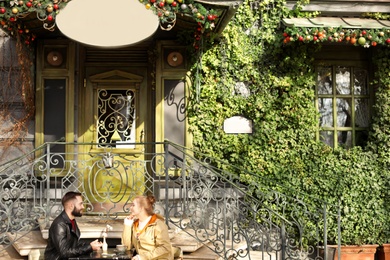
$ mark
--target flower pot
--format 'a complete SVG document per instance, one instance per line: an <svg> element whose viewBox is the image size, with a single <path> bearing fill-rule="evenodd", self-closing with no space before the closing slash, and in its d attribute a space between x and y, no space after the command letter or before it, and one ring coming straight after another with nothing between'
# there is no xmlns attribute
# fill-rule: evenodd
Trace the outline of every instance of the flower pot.
<svg viewBox="0 0 390 260"><path fill-rule="evenodd" d="M384 244L380 246L379 245L377 252L377 259L380 260L390 260L390 244Z"/></svg>
<svg viewBox="0 0 390 260"><path fill-rule="evenodd" d="M341 246L340 255L340 260L374 260L375 258L375 254L378 247L378 245L359 245L361 246L354 245L350 246L346 245L347 246ZM334 260L338 260L338 250L337 246L329 246L335 248L334 256Z"/></svg>

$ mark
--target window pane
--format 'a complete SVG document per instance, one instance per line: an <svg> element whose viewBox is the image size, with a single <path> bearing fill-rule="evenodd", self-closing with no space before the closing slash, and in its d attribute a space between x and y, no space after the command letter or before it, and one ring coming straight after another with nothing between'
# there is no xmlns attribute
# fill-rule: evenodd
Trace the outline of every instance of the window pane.
<svg viewBox="0 0 390 260"><path fill-rule="evenodd" d="M338 131L337 133L338 141L338 145L343 147L348 148L352 147L352 135L351 131Z"/></svg>
<svg viewBox="0 0 390 260"><path fill-rule="evenodd" d="M320 140L326 144L331 147L334 147L334 136L333 131L321 131L320 134Z"/></svg>
<svg viewBox="0 0 390 260"><path fill-rule="evenodd" d="M318 101L319 105L320 119L320 126L323 127L332 127L333 125L333 102L332 98L319 98Z"/></svg>
<svg viewBox="0 0 390 260"><path fill-rule="evenodd" d="M331 67L319 67L318 72L318 94L332 94L332 72Z"/></svg>
<svg viewBox="0 0 390 260"><path fill-rule="evenodd" d="M185 127L186 109L185 82L181 80L176 80L164 79L164 122L170 122L165 124L164 125L164 139L167 139L181 145L185 145L185 134L186 132ZM172 149L168 148L169 152L168 155L167 160L175 164L178 158L182 158L182 154L178 153L177 149Z"/></svg>
<svg viewBox="0 0 390 260"><path fill-rule="evenodd" d="M66 131L66 79L45 79L44 84L44 142L53 142L65 137ZM50 146L50 151L52 154L50 159L51 167L56 168L60 168L64 167L64 159L65 145L56 145Z"/></svg>
<svg viewBox="0 0 390 260"><path fill-rule="evenodd" d="M347 95L351 94L350 76L350 69L346 67L337 67L336 70L336 88L337 94L342 95Z"/></svg>
<svg viewBox="0 0 390 260"><path fill-rule="evenodd" d="M368 99L355 99L355 126L358 127L369 127L370 124L369 101Z"/></svg>
<svg viewBox="0 0 390 260"><path fill-rule="evenodd" d="M368 95L367 78L368 78L366 70L356 68L354 72L354 94L359 95Z"/></svg>
<svg viewBox="0 0 390 260"><path fill-rule="evenodd" d="M66 115L65 111L66 107L66 79L45 79L44 84L44 142L53 142L65 137L65 129ZM57 145L51 150L54 152L64 152L65 150L64 146Z"/></svg>
<svg viewBox="0 0 390 260"><path fill-rule="evenodd" d="M355 143L357 146L361 146L362 147L366 146L368 139L368 131L356 131L355 134Z"/></svg>
<svg viewBox="0 0 390 260"><path fill-rule="evenodd" d="M351 127L351 118L352 112L351 114L351 109L350 102L351 104L351 99L338 98L336 99L337 109L337 127Z"/></svg>

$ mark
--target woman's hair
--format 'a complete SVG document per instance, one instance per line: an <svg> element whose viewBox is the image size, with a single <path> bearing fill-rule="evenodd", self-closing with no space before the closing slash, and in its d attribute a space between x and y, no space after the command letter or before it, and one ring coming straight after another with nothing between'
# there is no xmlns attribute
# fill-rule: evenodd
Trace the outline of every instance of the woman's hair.
<svg viewBox="0 0 390 260"><path fill-rule="evenodd" d="M153 215L154 213L154 205L156 201L155 197L152 195L144 196L140 195L133 198L138 200L140 205L144 208L148 215Z"/></svg>

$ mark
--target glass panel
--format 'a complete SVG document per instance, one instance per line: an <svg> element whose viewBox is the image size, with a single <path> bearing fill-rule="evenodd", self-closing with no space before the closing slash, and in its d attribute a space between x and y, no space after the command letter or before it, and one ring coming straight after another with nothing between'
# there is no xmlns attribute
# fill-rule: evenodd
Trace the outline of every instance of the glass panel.
<svg viewBox="0 0 390 260"><path fill-rule="evenodd" d="M45 79L44 82L44 142L53 142L65 137L65 125L66 119L65 115L66 103L66 79ZM64 146L57 146L53 147L52 151L60 152L64 152Z"/></svg>
<svg viewBox="0 0 390 260"><path fill-rule="evenodd" d="M368 131L356 131L355 134L355 145L363 147L366 146L368 139Z"/></svg>
<svg viewBox="0 0 390 260"><path fill-rule="evenodd" d="M343 147L348 148L352 147L352 132L350 131L339 131L338 133L337 131L338 144Z"/></svg>
<svg viewBox="0 0 390 260"><path fill-rule="evenodd" d="M131 90L114 90L98 89L98 116L97 125L98 141L100 143L124 143L135 142L135 133L136 125L135 116L136 118L135 109L135 93ZM116 148L134 148L134 145L120 145Z"/></svg>
<svg viewBox="0 0 390 260"><path fill-rule="evenodd" d="M164 122L166 122L164 125L164 139L167 139L181 145L185 146L185 137L186 131L185 127L186 109L185 82L181 80L172 80L164 79ZM174 164L178 162L177 158L182 158L182 155L178 153L177 149L169 149L169 153L167 161Z"/></svg>
<svg viewBox="0 0 390 260"><path fill-rule="evenodd" d="M350 102L351 104L351 99L338 98L336 99L337 109L337 127L350 127L352 126L351 121L352 121L351 114L352 116Z"/></svg>
<svg viewBox="0 0 390 260"><path fill-rule="evenodd" d="M319 67L318 72L317 78L318 82L318 94L332 94L332 72L331 67Z"/></svg>
<svg viewBox="0 0 390 260"><path fill-rule="evenodd" d="M45 79L44 82L44 142L53 142L65 137L66 131L66 79ZM59 144L50 146L50 153L57 153L50 158L51 167L56 168L62 168L64 165L64 161L65 145L57 145Z"/></svg>
<svg viewBox="0 0 390 260"><path fill-rule="evenodd" d="M320 134L320 140L331 147L334 147L334 136L333 131L321 131Z"/></svg>
<svg viewBox="0 0 390 260"><path fill-rule="evenodd" d="M368 75L367 71L362 69L357 68L354 72L354 94L359 95L368 95L368 89L367 85Z"/></svg>
<svg viewBox="0 0 390 260"><path fill-rule="evenodd" d="M350 76L351 76L350 72L350 68L346 67L337 67L336 70L336 90L338 95L347 95L351 94Z"/></svg>
<svg viewBox="0 0 390 260"><path fill-rule="evenodd" d="M333 102L332 98L319 98L318 100L320 116L320 126L323 127L333 127Z"/></svg>
<svg viewBox="0 0 390 260"><path fill-rule="evenodd" d="M367 99L355 99L355 126L358 127L369 127L370 123L369 103L369 100Z"/></svg>

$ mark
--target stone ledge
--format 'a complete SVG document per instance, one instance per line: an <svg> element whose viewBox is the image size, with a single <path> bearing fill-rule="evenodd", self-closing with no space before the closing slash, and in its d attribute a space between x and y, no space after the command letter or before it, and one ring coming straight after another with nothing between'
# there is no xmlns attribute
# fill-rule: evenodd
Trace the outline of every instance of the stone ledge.
<svg viewBox="0 0 390 260"><path fill-rule="evenodd" d="M46 240L42 237L42 235L40 231L29 231L31 232L15 233L7 233L7 235L10 240L10 241L14 241L13 246L18 253L22 256L28 256L31 250L36 249L45 249L47 244Z"/></svg>

